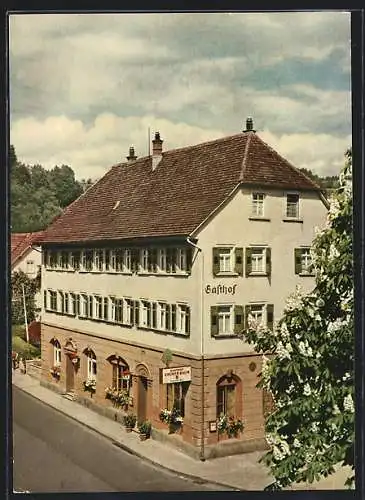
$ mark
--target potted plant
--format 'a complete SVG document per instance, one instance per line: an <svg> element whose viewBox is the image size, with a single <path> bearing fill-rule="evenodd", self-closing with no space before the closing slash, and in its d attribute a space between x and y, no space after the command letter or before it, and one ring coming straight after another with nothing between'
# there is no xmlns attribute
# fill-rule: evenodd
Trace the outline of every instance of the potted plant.
<svg viewBox="0 0 365 500"><path fill-rule="evenodd" d="M221 434L226 433L229 438L237 437L239 433L243 431L244 427L243 421L240 419L236 419L232 416L228 417L222 413L218 420L217 425L218 433Z"/></svg>
<svg viewBox="0 0 365 500"><path fill-rule="evenodd" d="M140 440L143 441L149 438L151 433L151 422L147 420L142 422L138 425Z"/></svg>
<svg viewBox="0 0 365 500"><path fill-rule="evenodd" d="M127 432L132 432L132 431L135 426L137 418L135 414L130 413L123 416L123 424L125 427Z"/></svg>
<svg viewBox="0 0 365 500"><path fill-rule="evenodd" d="M89 378L83 382L84 390L86 392L90 392L91 396L96 392L96 380L92 378Z"/></svg>
<svg viewBox="0 0 365 500"><path fill-rule="evenodd" d="M60 377L61 370L60 366L56 365L54 365L50 370L51 375L56 379L59 379Z"/></svg>

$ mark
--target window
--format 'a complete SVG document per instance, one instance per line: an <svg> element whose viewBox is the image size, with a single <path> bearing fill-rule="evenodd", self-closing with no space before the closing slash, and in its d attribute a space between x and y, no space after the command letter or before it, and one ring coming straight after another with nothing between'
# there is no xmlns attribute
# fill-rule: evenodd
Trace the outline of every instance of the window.
<svg viewBox="0 0 365 500"><path fill-rule="evenodd" d="M180 272L186 272L187 270L187 252L185 248L179 248L177 252L177 258L178 260L177 265Z"/></svg>
<svg viewBox="0 0 365 500"><path fill-rule="evenodd" d="M185 415L185 399L190 383L191 382L181 382L179 383L172 383L166 385L166 406L168 410L177 409L183 418Z"/></svg>
<svg viewBox="0 0 365 500"><path fill-rule="evenodd" d="M151 305L151 327L153 328L157 328L157 303L153 302Z"/></svg>
<svg viewBox="0 0 365 500"><path fill-rule="evenodd" d="M101 250L99 249L94 251L94 269L100 272L102 272L104 269L104 250Z"/></svg>
<svg viewBox="0 0 365 500"><path fill-rule="evenodd" d="M312 259L311 255L310 248L295 248L295 273L300 274L313 275L312 263Z"/></svg>
<svg viewBox="0 0 365 500"><path fill-rule="evenodd" d="M159 327L161 330L165 330L166 328L166 309L167 305L164 303L159 303Z"/></svg>
<svg viewBox="0 0 365 500"><path fill-rule="evenodd" d="M223 247L219 247L217 248L213 248L213 275L215 276L226 273L235 273L241 276L243 275L243 248Z"/></svg>
<svg viewBox="0 0 365 500"><path fill-rule="evenodd" d="M159 271L162 272L166 272L166 250L165 248L161 248L158 252L159 260L158 264L159 266Z"/></svg>
<svg viewBox="0 0 365 500"><path fill-rule="evenodd" d="M97 366L96 357L95 353L91 350L88 350L87 355L87 378L96 380L97 370Z"/></svg>
<svg viewBox="0 0 365 500"><path fill-rule="evenodd" d="M62 251L60 254L60 267L63 269L68 269L69 257L69 253L66 251Z"/></svg>
<svg viewBox="0 0 365 500"><path fill-rule="evenodd" d="M248 325L248 317L250 314L258 324L261 323L267 328L272 330L273 328L274 312L274 308L273 304L250 304L245 306L245 320L246 328Z"/></svg>
<svg viewBox="0 0 365 500"><path fill-rule="evenodd" d="M140 326L146 327L150 327L151 323L151 303L146 301L141 301L141 319Z"/></svg>
<svg viewBox="0 0 365 500"><path fill-rule="evenodd" d="M57 311L57 292L55 291L51 291L49 292L50 296L50 309L53 311Z"/></svg>
<svg viewBox="0 0 365 500"><path fill-rule="evenodd" d="M103 300L103 319L106 321L110 320L109 319L109 299L108 297L104 297Z"/></svg>
<svg viewBox="0 0 365 500"><path fill-rule="evenodd" d="M79 314L79 310L77 306L78 304L79 306L79 301L77 300L79 296L74 293L70 293L70 314L77 315Z"/></svg>
<svg viewBox="0 0 365 500"><path fill-rule="evenodd" d="M252 215L258 217L263 217L264 215L264 196L266 196L262 193L253 193L252 196Z"/></svg>
<svg viewBox="0 0 365 500"><path fill-rule="evenodd" d="M120 391L125 390L129 391L130 385L130 372L128 366L123 359L119 357L114 356L108 360L112 363L112 386L114 390Z"/></svg>
<svg viewBox="0 0 365 500"><path fill-rule="evenodd" d="M271 275L271 249L267 247L250 247L246 249L246 276L259 274L269 276Z"/></svg>
<svg viewBox="0 0 365 500"><path fill-rule="evenodd" d="M61 363L61 346L58 340L55 340L53 343L54 364L55 366L59 366Z"/></svg>
<svg viewBox="0 0 365 500"><path fill-rule="evenodd" d="M123 321L123 299L119 298L112 298L112 321L114 321L118 323L122 323Z"/></svg>
<svg viewBox="0 0 365 500"><path fill-rule="evenodd" d="M46 290L44 290L43 299L44 297L43 305L45 310L49 309L48 308L48 291Z"/></svg>
<svg viewBox="0 0 365 500"><path fill-rule="evenodd" d="M89 296L87 296L87 316L90 320L91 319L95 316L93 316L94 311L93 310L93 301L94 303L93 296L91 295Z"/></svg>
<svg viewBox="0 0 365 500"><path fill-rule="evenodd" d="M231 306L233 305L221 305L217 306L211 306L211 335L213 336L238 334L242 332L244 325L244 310L243 306L239 305Z"/></svg>
<svg viewBox="0 0 365 500"><path fill-rule="evenodd" d="M125 312L125 319L124 323L129 325L132 324L132 320L133 302L131 299L126 299L124 300L125 306L124 310Z"/></svg>
<svg viewBox="0 0 365 500"><path fill-rule="evenodd" d="M35 272L35 265L33 260L28 260L26 263L26 274L34 274Z"/></svg>
<svg viewBox="0 0 365 500"><path fill-rule="evenodd" d="M83 252L82 250L81 261L81 266L83 271L85 271L89 272L93 270L93 250L84 250Z"/></svg>
<svg viewBox="0 0 365 500"><path fill-rule="evenodd" d="M70 268L75 270L79 270L80 268L80 262L81 252L79 251L73 251L71 252L70 253Z"/></svg>
<svg viewBox="0 0 365 500"><path fill-rule="evenodd" d="M129 249L124 249L124 254L123 252L124 258L124 262L123 260L124 266L124 272L131 272L131 250Z"/></svg>
<svg viewBox="0 0 365 500"><path fill-rule="evenodd" d="M287 194L286 197L286 217L291 218L299 218L299 195L297 194Z"/></svg>
<svg viewBox="0 0 365 500"><path fill-rule="evenodd" d="M177 250L178 249L169 247L167 248L166 249L166 272L169 273L175 273L176 271L177 257Z"/></svg>
<svg viewBox="0 0 365 500"><path fill-rule="evenodd" d="M237 412L236 411L236 398L237 394L236 385L236 381L232 378L224 377L217 385L217 419L223 414L229 417L235 417Z"/></svg>
<svg viewBox="0 0 365 500"><path fill-rule="evenodd" d="M176 313L176 305L174 304L166 304L166 330L171 331L176 331L177 322L176 319L177 314Z"/></svg>
<svg viewBox="0 0 365 500"><path fill-rule="evenodd" d="M148 271L151 273L156 273L157 271L157 265L158 257L158 253L156 248L152 248L150 249L149 250L149 254Z"/></svg>
<svg viewBox="0 0 365 500"><path fill-rule="evenodd" d="M52 269L56 269L58 264L58 256L57 252L53 251L50 251L50 256L49 258L50 266Z"/></svg>
<svg viewBox="0 0 365 500"><path fill-rule="evenodd" d="M190 332L190 308L186 305L180 305L178 309L179 311L179 320L178 331L185 334L189 334Z"/></svg>
<svg viewBox="0 0 365 500"><path fill-rule="evenodd" d="M121 249L116 249L115 254L115 268L116 272L123 272L123 267L124 251Z"/></svg>
<svg viewBox="0 0 365 500"><path fill-rule="evenodd" d="M147 249L143 249L141 250L140 259L140 264L141 270L142 272L146 272L148 271L149 261L149 250Z"/></svg>
<svg viewBox="0 0 365 500"><path fill-rule="evenodd" d="M84 294L81 294L80 299L80 314L78 314L82 317L87 317L88 305L88 296Z"/></svg>
<svg viewBox="0 0 365 500"><path fill-rule="evenodd" d="M95 305L94 314L94 318L97 319L103 319L103 301L102 297L98 296L95 296L94 299L94 307Z"/></svg>

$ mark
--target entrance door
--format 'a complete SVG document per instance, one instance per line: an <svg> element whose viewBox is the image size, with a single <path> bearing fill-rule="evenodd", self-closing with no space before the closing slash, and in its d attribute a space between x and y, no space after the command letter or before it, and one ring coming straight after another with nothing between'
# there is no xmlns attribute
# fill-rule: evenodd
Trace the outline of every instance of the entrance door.
<svg viewBox="0 0 365 500"><path fill-rule="evenodd" d="M137 409L138 423L140 423L146 420L147 404L147 378L142 376L138 376L138 404Z"/></svg>
<svg viewBox="0 0 365 500"><path fill-rule="evenodd" d="M74 365L71 360L69 356L66 356L66 391L71 393L74 389L74 378L75 370Z"/></svg>

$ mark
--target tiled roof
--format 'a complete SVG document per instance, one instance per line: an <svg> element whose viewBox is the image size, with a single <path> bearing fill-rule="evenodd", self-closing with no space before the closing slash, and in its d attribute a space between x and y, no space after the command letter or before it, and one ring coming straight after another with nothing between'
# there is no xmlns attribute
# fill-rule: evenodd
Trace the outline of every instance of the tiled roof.
<svg viewBox="0 0 365 500"><path fill-rule="evenodd" d="M29 248L33 245L42 237L43 231L38 232L18 233L11 233L11 266L13 266L25 253Z"/></svg>
<svg viewBox="0 0 365 500"><path fill-rule="evenodd" d="M238 184L249 184L290 189L319 191L319 187L266 144L255 133L250 131L197 145L164 152L157 168L153 171L151 157L145 157L129 163L115 165L94 185L83 195L70 205L45 231L42 238L45 243L76 242L147 237L189 235L218 205L222 203Z"/></svg>

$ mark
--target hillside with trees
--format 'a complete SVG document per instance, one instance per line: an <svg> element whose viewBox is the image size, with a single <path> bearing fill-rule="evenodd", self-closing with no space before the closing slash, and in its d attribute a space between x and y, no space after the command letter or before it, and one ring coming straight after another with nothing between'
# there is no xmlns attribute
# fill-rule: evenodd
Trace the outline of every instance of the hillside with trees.
<svg viewBox="0 0 365 500"><path fill-rule="evenodd" d="M54 166L50 171L38 164L34 165L26 165L18 161L14 146L10 146L10 185L11 219L11 232L32 232L45 229L53 219L61 213L63 209L83 193L93 182L89 179L80 181L76 180L74 171L68 165Z"/></svg>

